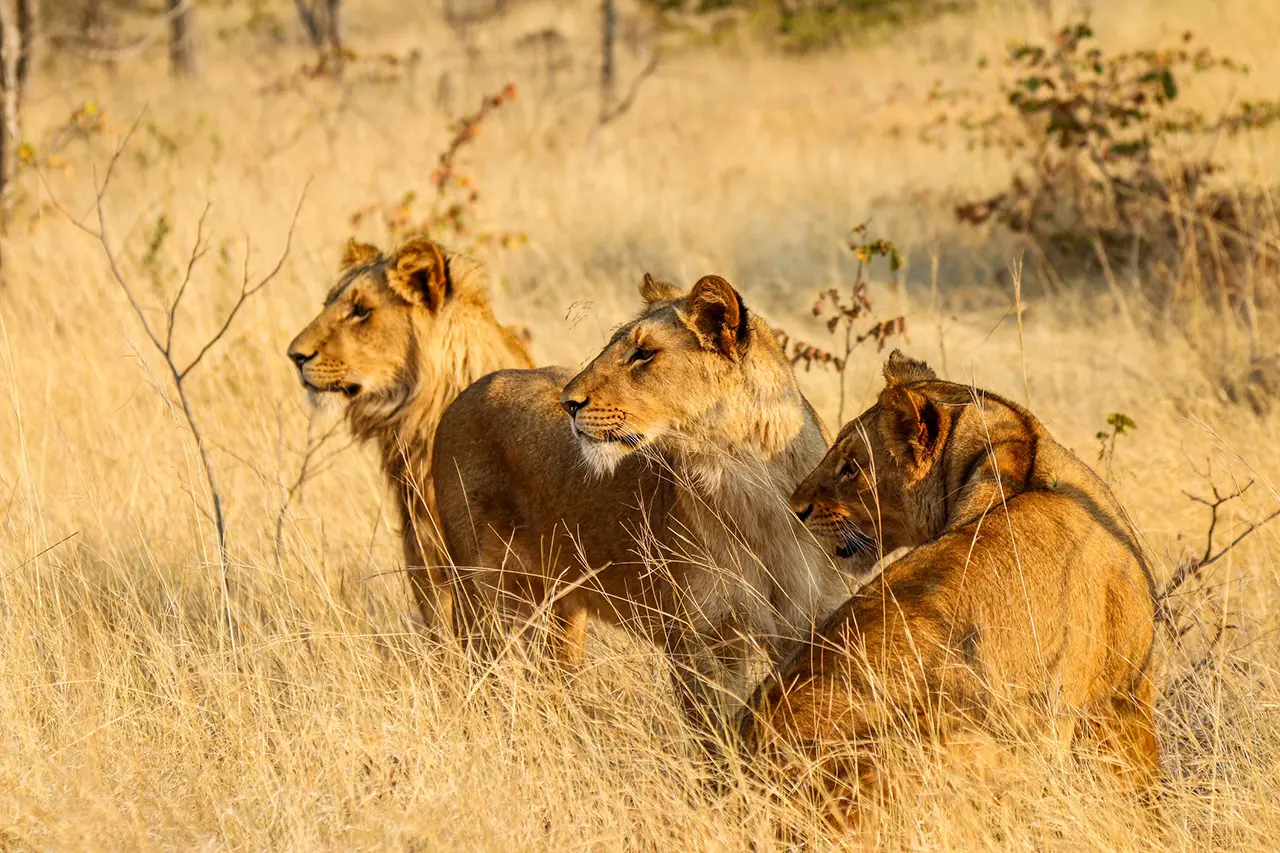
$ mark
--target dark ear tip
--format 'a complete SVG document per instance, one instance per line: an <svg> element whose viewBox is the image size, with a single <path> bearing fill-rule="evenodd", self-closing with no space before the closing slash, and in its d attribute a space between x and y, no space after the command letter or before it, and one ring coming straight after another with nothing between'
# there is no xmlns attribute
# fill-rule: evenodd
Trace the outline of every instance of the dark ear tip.
<svg viewBox="0 0 1280 853"><path fill-rule="evenodd" d="M700 278L694 285L694 290L717 289L726 289L733 290L732 285L724 278L718 275L708 274Z"/></svg>

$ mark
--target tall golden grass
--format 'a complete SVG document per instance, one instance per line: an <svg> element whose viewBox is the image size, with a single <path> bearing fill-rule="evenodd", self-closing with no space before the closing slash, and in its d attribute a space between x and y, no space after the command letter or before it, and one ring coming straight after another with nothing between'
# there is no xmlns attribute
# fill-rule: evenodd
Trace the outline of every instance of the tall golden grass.
<svg viewBox="0 0 1280 853"><path fill-rule="evenodd" d="M1187 552L1203 548L1205 510L1181 494L1256 482L1222 513L1223 541L1275 508L1280 475L1275 422L1228 402L1199 342L1172 328L1157 336L1134 330L1099 285L1075 295L1022 291L1021 331L1010 312L1014 295L995 275L1013 260L996 235L970 236L951 223L947 194L998 185L1006 166L957 146L941 152L916 141L924 95L937 76L968 74L977 55L1045 28L1037 11L1012 2L894 35L882 46L803 59L761 55L744 46L726 53L672 52L626 116L598 133L589 62L553 83L509 46L520 31L555 22L591 55L592 11L531 4L478 32L479 58L468 59L433 13L387 2L352 11L350 41L362 51L422 49L420 60L393 80L260 91L309 57L244 30L244 9L201 9L209 45L208 78L182 86L165 80L162 49L98 70L60 57L37 83L25 125L35 140L92 97L119 129L144 115L106 204L127 273L157 313L177 282L207 198L215 240L178 318L179 349L208 338L237 294L241 264L264 271L281 248L301 186L313 181L282 276L252 302L191 385L228 506L230 599L238 632L227 634L209 503L192 438L173 406L172 390L95 243L41 204L51 193L78 214L93 200L93 176L119 139L95 137L64 150L65 165L23 177L25 216L6 238L0 333L0 849L745 849L773 849L776 819L804 827L820 846L862 845L869 839L837 836L731 767L727 795L708 798L684 737L658 652L595 629L587 670L566 686L514 655L478 677L444 667L414 630L387 494L373 455L334 437L315 476L284 506L305 452L309 415L283 350L325 295L354 210L426 186L451 115L510 78L523 83L521 98L489 122L469 154L489 227L528 233L528 245L491 253L500 319L529 326L538 362L581 365L638 305L633 288L644 270L690 282L706 272L725 274L775 324L819 341L824 330L806 313L814 290L849 282L845 229L864 218L912 252L904 287L875 286L879 307L908 316L909 350L955 378L1021 397L1024 377L1033 408L1060 440L1092 459L1108 413L1126 412L1139 429L1118 439L1110 469L1165 579ZM888 848L1260 849L1280 834L1280 705L1276 531L1264 528L1180 592L1176 602L1182 638L1161 630L1162 825L1153 825L1086 770L1024 743L989 773L921 749L899 757L912 780L878 816L874 841ZM1272 44L1280 13L1254 3L1135 0L1096 11L1099 34L1131 47L1186 29L1256 67L1249 84L1274 97L1280 62ZM1280 172L1280 133L1244 138L1225 151L1235 174L1269 187ZM878 391L878 355L864 349L849 384L854 411ZM838 404L834 378L815 370L800 380L828 421ZM927 258L940 247L940 297L931 299ZM144 257L161 215L173 231L150 260ZM1227 332L1212 348L1228 364L1239 337ZM1189 94L1209 102L1233 95L1205 88ZM287 20L288 3L265 7Z"/></svg>

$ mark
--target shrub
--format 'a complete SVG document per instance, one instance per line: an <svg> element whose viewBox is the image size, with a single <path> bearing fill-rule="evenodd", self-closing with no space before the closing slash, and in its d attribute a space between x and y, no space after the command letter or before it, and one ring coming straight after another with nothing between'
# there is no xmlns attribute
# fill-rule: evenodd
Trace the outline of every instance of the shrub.
<svg viewBox="0 0 1280 853"><path fill-rule="evenodd" d="M1003 151L1013 166L1010 184L990 196L958 202L954 212L961 222L976 225L994 223L1029 240L1047 272L1060 278L1086 269L1113 278L1115 269L1127 269L1142 285L1141 293L1164 314L1214 295L1221 307L1245 310L1246 284L1258 262L1272 263L1277 229L1264 190L1234 186L1221 179L1222 165L1211 153L1216 140L1273 125L1280 117L1280 101L1234 101L1214 117L1187 105L1181 96L1187 80L1208 74L1247 75L1248 67L1204 47L1192 48L1193 33L1184 33L1177 47L1109 53L1097 45L1093 29L1085 22L1060 29L1050 44L1012 43L1002 67L981 62L979 68L994 79L1002 101L996 109L942 115L933 127L959 125L970 145ZM932 100L960 104L979 100L979 92L934 90Z"/></svg>
<svg viewBox="0 0 1280 853"><path fill-rule="evenodd" d="M866 35L971 6L971 0L646 0L646 4L669 17L681 14L696 17L737 13L750 30L782 49L802 52L833 47Z"/></svg>
<svg viewBox="0 0 1280 853"><path fill-rule="evenodd" d="M811 309L813 317L825 317L825 325L835 344L830 351L793 337L783 329L775 328L774 332L793 366L803 365L806 371L815 365L835 372L839 378L839 406L836 423L843 424L846 404L847 381L853 352L866 343L874 341L879 353L892 336L906 337L906 321L903 315L875 321L871 315L873 306L864 272L868 272L875 258L885 258L892 274L897 275L903 268L903 258L893 242L883 239L872 239L868 232L868 223L862 223L852 229L847 245L857 258L858 266L846 296L835 286L818 292Z"/></svg>
<svg viewBox="0 0 1280 853"><path fill-rule="evenodd" d="M472 178L462 170L461 156L478 135L484 122L498 109L516 98L516 86L509 83L500 92L485 97L477 111L463 116L450 128L450 139L441 152L431 178L431 191L425 199L415 190L408 190L394 202L379 201L365 205L350 215L350 224L354 229L371 217L379 220L389 236L398 241L418 236L445 241L455 246L459 244L481 245L494 244L503 248L526 240L522 233L493 233L478 229L475 220L480 194Z"/></svg>

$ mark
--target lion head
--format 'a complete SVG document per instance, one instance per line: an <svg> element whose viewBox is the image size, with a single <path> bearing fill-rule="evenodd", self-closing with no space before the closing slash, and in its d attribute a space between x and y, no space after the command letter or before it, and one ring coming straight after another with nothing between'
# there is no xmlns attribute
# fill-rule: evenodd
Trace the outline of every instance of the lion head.
<svg viewBox="0 0 1280 853"><path fill-rule="evenodd" d="M349 400L365 397L403 397L412 378L404 374L414 336L415 321L428 320L448 295L450 280L448 264L438 246L424 240L412 240L387 257L373 246L352 240L348 243L341 262L339 282L328 293L322 310L292 342L287 353L297 366L302 384L313 394L337 393Z"/></svg>
<svg viewBox="0 0 1280 853"><path fill-rule="evenodd" d="M290 344L288 352L314 402L329 398L345 402L350 423L364 436L411 408L410 401L419 400L432 410L441 409L476 376L461 376L473 362L490 370L510 366L530 366L520 342L494 321L482 286L479 265L445 253L437 244L424 239L412 239L385 256L377 247L351 240L343 253L338 283L329 291L322 310Z"/></svg>
<svg viewBox="0 0 1280 853"><path fill-rule="evenodd" d="M777 400L799 398L793 375L766 324L750 315L740 295L725 279L709 274L698 281L687 295L671 282L658 281L646 274L640 290L647 307L642 315L617 331L602 352L566 386L560 399L589 464L600 473L610 472L629 454L649 448L685 449L702 453L763 442L780 448L796 436L804 426L804 415L798 406L775 405Z"/></svg>
<svg viewBox="0 0 1280 853"><path fill-rule="evenodd" d="M824 459L795 490L790 501L793 510L813 534L832 544L837 557L858 557L870 562L900 547L919 545L941 521L936 518L940 490L946 487L937 461L951 422L950 407L930 393L931 386L940 384L933 369L894 350L884 368L886 386L876 404L844 426Z"/></svg>

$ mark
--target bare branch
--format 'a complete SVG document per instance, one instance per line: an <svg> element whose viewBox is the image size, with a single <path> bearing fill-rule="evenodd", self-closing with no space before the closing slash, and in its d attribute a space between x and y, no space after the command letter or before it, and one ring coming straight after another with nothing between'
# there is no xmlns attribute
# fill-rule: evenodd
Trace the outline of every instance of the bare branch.
<svg viewBox="0 0 1280 853"><path fill-rule="evenodd" d="M318 454L342 425L339 419L317 438L312 433L311 424L308 425L308 441L296 476L293 481L284 491L284 497L276 517L275 534L275 543L277 563L281 560L283 548L284 526L293 502L299 495L309 481L321 473L336 456L344 451L351 443L317 460Z"/></svg>
<svg viewBox="0 0 1280 853"><path fill-rule="evenodd" d="M242 308L249 299L268 285L278 274L289 254L297 222L310 184L309 179L301 193L286 236L286 243L275 265L264 277L251 287L247 284L249 280L248 271L249 241L246 237L245 263L240 295L217 332L209 339L187 366L178 372L176 377L180 382L199 364L204 357L223 337Z"/></svg>
<svg viewBox="0 0 1280 853"><path fill-rule="evenodd" d="M250 287L247 271L248 249L246 245L246 269L238 299L218 330L200 349L194 359L184 368L179 368L172 351L173 337L178 310L199 262L207 254L209 245L205 227L211 205L207 203L198 220L197 231L183 279L165 310L164 339L156 333L120 264L108 231L105 198L117 164L145 114L144 109L117 147L100 182L95 168L95 204L98 226L95 230L73 215L50 193L53 205L76 227L100 243L114 279L125 295L151 343L164 360L183 416L192 434L204 471L216 534L225 614L233 653L236 647L234 623L231 607L226 521L215 469L211 461L209 440L202 430L192 405L185 379L212 347L223 338L246 301L265 287L279 273L291 248L292 239L306 194L304 187L290 224L284 249L276 264L266 276ZM200 502L195 501L197 508L203 512Z"/></svg>
<svg viewBox="0 0 1280 853"><path fill-rule="evenodd" d="M105 206L105 197L116 166L125 149L145 114L145 109L122 139L109 161L105 174L100 183L97 178L97 168L94 169L95 207L99 226L96 232L76 220L72 220L80 229L99 240L107 259L113 276L132 306L148 337L157 349L164 353L166 349L155 333L120 266L107 232Z"/></svg>
<svg viewBox="0 0 1280 853"><path fill-rule="evenodd" d="M656 50L651 56L648 62L632 81L625 97L613 108L602 112L597 127L604 127L624 115L633 105L644 82L655 73L659 65L660 55Z"/></svg>
<svg viewBox="0 0 1280 853"><path fill-rule="evenodd" d="M74 40L85 41L84 34L80 32L54 31L49 34L51 38L56 39L61 47L79 58L91 61L109 63L133 58L141 54L164 36L173 19L185 13L191 0L184 0L170 8L154 22L153 29L130 44L107 48L93 46L85 47L76 44Z"/></svg>
<svg viewBox="0 0 1280 853"><path fill-rule="evenodd" d="M1275 510L1260 520L1252 524L1229 543L1215 552L1214 547L1215 532L1219 522L1219 514L1222 506L1240 497L1254 484L1250 482L1228 494L1223 495L1214 484L1210 486L1214 497L1210 499L1184 492L1191 500L1209 507L1210 517L1204 550L1198 559L1192 558L1181 563L1158 597L1159 617L1162 621L1169 621L1168 599L1180 590L1187 582L1218 561L1258 530L1280 516L1280 509Z"/></svg>
<svg viewBox="0 0 1280 853"><path fill-rule="evenodd" d="M176 314L182 299L191 280L194 269L198 262L207 254L209 247L208 241L204 234L204 226L208 215L212 207L212 201L207 201L197 223L197 233L191 251L183 280L167 311L166 329L164 351L166 355L171 353Z"/></svg>

